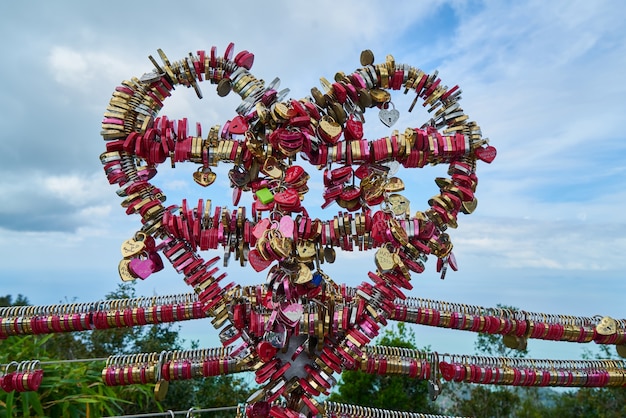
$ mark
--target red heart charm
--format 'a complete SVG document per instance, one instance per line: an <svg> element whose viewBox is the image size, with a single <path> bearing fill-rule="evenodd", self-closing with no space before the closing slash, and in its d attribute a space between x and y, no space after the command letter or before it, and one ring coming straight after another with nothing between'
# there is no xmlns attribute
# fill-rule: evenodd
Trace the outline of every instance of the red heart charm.
<svg viewBox="0 0 626 418"><path fill-rule="evenodd" d="M340 195L340 198L347 201L351 201L360 197L361 193L359 188L358 187L348 186L343 189Z"/></svg>
<svg viewBox="0 0 626 418"><path fill-rule="evenodd" d="M363 131L363 123L354 119L352 116L351 118L346 121L346 128L345 135L351 137L348 139L355 140L362 140L364 132Z"/></svg>
<svg viewBox="0 0 626 418"><path fill-rule="evenodd" d="M261 256L257 249L252 249L248 254L248 262L256 272L260 272L264 270L271 265L275 261L271 259L267 260Z"/></svg>
<svg viewBox="0 0 626 418"><path fill-rule="evenodd" d="M454 375L454 367L453 365L443 361L439 363L439 369L442 376L446 381L450 381L453 379Z"/></svg>
<svg viewBox="0 0 626 418"><path fill-rule="evenodd" d="M234 60L237 65L244 68L250 70L254 62L254 54L251 53L247 51L241 51L235 56Z"/></svg>
<svg viewBox="0 0 626 418"><path fill-rule="evenodd" d="M497 152L496 148L492 146L488 146L484 148L482 147L478 148L475 150L475 154L477 158L487 163L490 163L495 159Z"/></svg>
<svg viewBox="0 0 626 418"><path fill-rule="evenodd" d="M333 183L341 183L349 181L354 172L351 166L343 166L345 167L338 168L331 171L330 176Z"/></svg>
<svg viewBox="0 0 626 418"><path fill-rule="evenodd" d="M232 134L236 134L240 135L245 133L249 128L248 124L245 119L245 118L241 116L236 116L231 122L229 126L229 132Z"/></svg>
<svg viewBox="0 0 626 418"><path fill-rule="evenodd" d="M257 352L260 358L266 363L272 360L275 354L277 353L278 349L273 346L267 341L261 341L257 346Z"/></svg>
<svg viewBox="0 0 626 418"><path fill-rule="evenodd" d="M13 377L15 374L15 372L11 372L13 373L8 373L3 376L0 376L0 387L6 392L11 392L16 389L13 386L12 381Z"/></svg>
<svg viewBox="0 0 626 418"><path fill-rule="evenodd" d="M42 369L38 369L32 372L31 372L27 379L27 389L30 391L37 391L42 382L43 376L43 371Z"/></svg>
<svg viewBox="0 0 626 418"><path fill-rule="evenodd" d="M153 273L163 270L164 266L162 259L158 252L152 252L150 253L149 254L149 258L153 263Z"/></svg>
<svg viewBox="0 0 626 418"><path fill-rule="evenodd" d="M274 197L274 201L282 207L284 208L291 209L298 207L300 202L299 200L299 196L296 190L292 188L288 188L282 192L277 193Z"/></svg>
<svg viewBox="0 0 626 418"><path fill-rule="evenodd" d="M291 184L298 183L298 182L306 173L303 168L298 165L291 165L285 172L285 182Z"/></svg>

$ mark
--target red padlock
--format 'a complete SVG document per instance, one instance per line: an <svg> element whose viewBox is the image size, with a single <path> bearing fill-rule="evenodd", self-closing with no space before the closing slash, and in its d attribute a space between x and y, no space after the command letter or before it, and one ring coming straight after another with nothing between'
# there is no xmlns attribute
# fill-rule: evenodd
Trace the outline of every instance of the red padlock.
<svg viewBox="0 0 626 418"><path fill-rule="evenodd" d="M6 392L11 392L15 389L13 385L13 379L17 372L18 362L13 361L5 366L5 373L0 378L0 387ZM16 370L12 372L8 372L11 366L15 366Z"/></svg>
<svg viewBox="0 0 626 418"><path fill-rule="evenodd" d="M263 401L259 401L254 403L248 404L246 407L246 416L250 418L265 418L270 416L271 405L267 402Z"/></svg>
<svg viewBox="0 0 626 418"><path fill-rule="evenodd" d="M344 134L347 140L358 140L360 141L363 137L364 132L363 129L363 123L355 119L352 114L346 122L346 128Z"/></svg>
<svg viewBox="0 0 626 418"><path fill-rule="evenodd" d="M344 188L343 188L339 196L342 199L346 201L353 201L359 199L361 195L361 192L359 188L355 186L348 186Z"/></svg>
<svg viewBox="0 0 626 418"><path fill-rule="evenodd" d="M280 206L283 210L290 211L297 211L301 206L300 202L300 198L298 193L296 189L292 188L287 188L287 189L274 195L274 202Z"/></svg>
<svg viewBox="0 0 626 418"><path fill-rule="evenodd" d="M291 165L293 166L288 167L285 173L284 182L288 184L294 188L298 188L304 185L308 181L310 177L306 171L300 166L296 165Z"/></svg>
<svg viewBox="0 0 626 418"><path fill-rule="evenodd" d="M344 183L351 180L354 172L351 166L345 166L331 170L330 174L330 178L333 184Z"/></svg>

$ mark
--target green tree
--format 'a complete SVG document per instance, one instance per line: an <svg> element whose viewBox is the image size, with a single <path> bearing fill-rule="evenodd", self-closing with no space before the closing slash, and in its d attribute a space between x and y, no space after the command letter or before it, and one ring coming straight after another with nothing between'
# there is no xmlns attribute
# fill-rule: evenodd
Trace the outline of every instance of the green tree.
<svg viewBox="0 0 626 418"><path fill-rule="evenodd" d="M13 299L12 295L7 295L0 297L0 307L21 306L25 306L29 305L28 298L20 294L18 294L15 301L11 300Z"/></svg>
<svg viewBox="0 0 626 418"><path fill-rule="evenodd" d="M80 343L68 334L49 334L45 335L13 336L0 341L0 363L5 365L12 361L38 360L44 364L44 378L37 392L5 392L0 390L0 418L9 417L28 417L32 416L43 417L74 417L112 415L122 411L123 400L119 399L114 388L106 387L102 381L100 374L104 363L71 363L58 362L59 358L64 360L73 348L80 347ZM28 300L20 294L13 303L10 296L2 298L5 306L22 306L28 304ZM5 367L0 371L0 375L14 370Z"/></svg>
<svg viewBox="0 0 626 418"><path fill-rule="evenodd" d="M605 418L622 417L626 416L626 390L622 387L588 388L583 387L566 391L555 398L553 407L550 413L565 417L598 417ZM613 346L603 345L597 345L598 350L594 353L588 351L582 356L587 359L614 359L615 355L612 350Z"/></svg>
<svg viewBox="0 0 626 418"><path fill-rule="evenodd" d="M591 418L616 418L626 416L626 395L623 387L613 387L609 388L582 388L565 392L556 398L554 406L551 409L552 416Z"/></svg>
<svg viewBox="0 0 626 418"><path fill-rule="evenodd" d="M329 397L331 401L385 409L430 413L438 413L438 406L429 400L428 385L426 381L413 379L405 376L384 376L356 371L344 371L335 389ZM375 344L380 345L416 349L415 336L414 332L403 323L397 323L396 328L386 329Z"/></svg>

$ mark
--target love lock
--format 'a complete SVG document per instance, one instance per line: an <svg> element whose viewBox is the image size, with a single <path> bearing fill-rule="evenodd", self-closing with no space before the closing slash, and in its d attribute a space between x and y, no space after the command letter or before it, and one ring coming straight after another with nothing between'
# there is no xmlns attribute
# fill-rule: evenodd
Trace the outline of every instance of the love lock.
<svg viewBox="0 0 626 418"><path fill-rule="evenodd" d="M193 178L195 182L201 186L205 187L209 186L215 182L216 178L216 174L212 172L212 170L208 167L199 167L197 171L193 173Z"/></svg>
<svg viewBox="0 0 626 418"><path fill-rule="evenodd" d="M399 111L395 109L395 105L391 102L387 103L392 106L392 109L382 108L379 112L379 119L385 126L390 127L394 125L399 119L400 115Z"/></svg>
<svg viewBox="0 0 626 418"><path fill-rule="evenodd" d="M138 278L144 280L157 270L157 266L156 266L154 261L149 257L147 253L143 253L136 257L130 260L128 264L128 270L133 277Z"/></svg>
<svg viewBox="0 0 626 418"><path fill-rule="evenodd" d="M617 331L617 321L611 317L605 316L600 321L596 326L597 333L603 336L609 336L615 334Z"/></svg>
<svg viewBox="0 0 626 418"><path fill-rule="evenodd" d="M354 115L350 115L352 116L346 121L346 128L344 134L347 140L355 141L360 141L363 137L364 132L363 129L363 122L355 119Z"/></svg>
<svg viewBox="0 0 626 418"><path fill-rule="evenodd" d="M164 267L158 253L162 253L196 293L202 310L219 330L223 345L237 344L230 353L240 366L253 367L261 388L249 397L248 416L292 416L321 410L314 396L328 393L337 380L332 374L358 367L363 351L395 311L394 298L405 298L403 290L412 290L411 275L423 271L428 254L438 258L438 270L457 269L447 228L456 228L458 213L469 214L476 210L477 161L492 163L497 152L482 136L479 126L462 112L458 86L448 89L434 73L430 75L415 67L398 63L388 54L385 64L375 65L372 51L362 55L362 66L349 74L337 73L334 84L321 77L323 93L313 86L310 98L287 99L288 89L279 90L279 78L267 85L250 72L254 56L245 50L235 55L232 43L219 58L215 47L172 64L160 49L161 64L149 57L156 68L140 79L133 76L116 88L103 119L101 133L106 142L106 150L100 157L109 183L120 185L117 193L127 214L141 216L141 231L132 239L124 242L118 271L122 280L144 279ZM211 168L224 163L232 164L227 174L233 191L233 204L237 206L243 193L253 193L251 208L240 207L232 210L200 200L197 208L173 205L164 207L165 194L152 184L159 164L170 158L171 164L189 162L200 164L192 179L203 188L217 180ZM188 135L187 120L173 121L158 113L176 85L194 88L200 98L199 81L204 80L217 85L218 97L234 93L242 97L235 116L223 125L213 125L204 138L198 123L195 136ZM380 106L379 121L389 128L401 117L391 100L391 92L403 90L414 95L428 105L433 119L377 139L368 138L363 130L367 109ZM320 264L337 260L340 251L375 250L372 269L352 296L320 270ZM408 169L440 164L448 165L448 176L434 179L440 193L428 200L428 207L411 215L408 199L398 193L412 186L394 175L400 166ZM222 249L226 261L232 253L257 273L269 269L266 283L252 287L220 282L227 275L214 266L218 257L205 262L200 251ZM327 219L311 219L304 204L309 176L301 165L293 164L296 158L323 171L322 209L336 202L343 210ZM616 321L602 320L596 329L601 336L616 333ZM442 387L436 375L429 380L429 392L434 399ZM282 395L289 407L269 406ZM163 395L166 381L159 376L157 396ZM106 317L94 320L96 327L106 327Z"/></svg>
<svg viewBox="0 0 626 418"><path fill-rule="evenodd" d="M236 166L228 172L228 176L233 185L237 187L242 188L248 184L251 180L249 172L244 170L240 167Z"/></svg>

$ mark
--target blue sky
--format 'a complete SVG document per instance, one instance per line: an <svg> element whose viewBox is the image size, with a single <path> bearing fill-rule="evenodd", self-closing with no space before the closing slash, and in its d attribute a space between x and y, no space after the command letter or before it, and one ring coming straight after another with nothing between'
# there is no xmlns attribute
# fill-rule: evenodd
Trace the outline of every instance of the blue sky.
<svg viewBox="0 0 626 418"><path fill-rule="evenodd" d="M626 47L625 4L614 1L538 1L516 2L407 1L384 7L376 1L262 2L186 2L184 7L161 1L89 3L88 2L3 2L0 6L0 51L2 55L0 114L0 294L25 294L33 304L45 305L68 301L95 302L117 286L121 244L139 228L139 219L125 216L114 188L107 183L98 157L105 147L99 133L103 113L114 88L123 80L152 70L148 57L161 48L173 60L214 45L222 53L229 42L256 55L253 73L268 82L278 76L293 98L305 97L321 78L358 69L360 51L371 48L378 63L391 53L397 61L439 73L443 83L463 89L462 107L499 151L492 165L479 165L478 208L472 216L462 216L452 236L460 269L440 281L431 259L424 274L415 277L411 296L486 306L502 303L532 312L624 318L626 224L621 214L626 201L624 136ZM219 98L211 85L201 85L205 98L199 101L192 90L177 89L160 114L202 123L205 130L234 117L235 97ZM172 169L161 168L156 180L173 204L202 197L231 202L225 170L218 171L218 182L206 191L190 181L194 166ZM471 353L474 336L466 332L416 327L419 343L441 352ZM444 172L438 166L403 172L412 211L427 209L426 199L438 193L433 179ZM340 254L339 262L325 269L335 281L358 285L373 266L371 253ZM139 295L184 293L191 290L170 267L136 285ZM531 341L530 352L535 358L579 358L585 345ZM183 325L183 337L209 347L219 344L208 320ZM427 112L406 112L411 99L401 95L393 102L401 114L397 129L421 126ZM263 281L251 269L231 268L228 277L245 285ZM369 112L365 128L370 140L388 134ZM311 208L321 205L321 185L312 183L305 201ZM336 213L337 207L317 213L326 219Z"/></svg>

